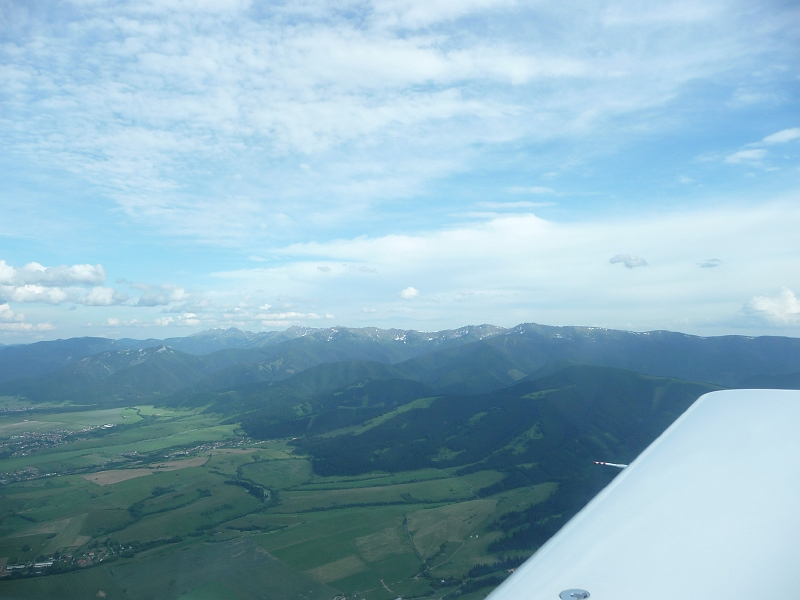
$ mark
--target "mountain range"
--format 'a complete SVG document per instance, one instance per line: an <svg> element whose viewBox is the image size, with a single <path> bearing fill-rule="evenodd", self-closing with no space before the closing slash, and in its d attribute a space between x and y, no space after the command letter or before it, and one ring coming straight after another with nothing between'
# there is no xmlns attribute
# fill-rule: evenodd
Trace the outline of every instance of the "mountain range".
<svg viewBox="0 0 800 600"><path fill-rule="evenodd" d="M471 394L491 392L574 365L615 367L645 374L709 383L726 387L800 387L800 340L794 338L729 336L701 337L663 331L638 333L587 327L558 327L524 324L508 329L486 325L430 333L391 329L341 327L320 329L294 327L282 332L251 333L233 329L207 331L185 337L154 340L79 338L0 347L0 394L41 402L47 400L89 404L107 404L152 401L178 395L171 401L196 405L210 403L222 408L221 398L232 393L237 402L252 403L278 383L319 365L355 361L369 361L393 366L391 377L416 381L441 394ZM349 366L325 368L326 373Z"/></svg>
<svg viewBox="0 0 800 600"><path fill-rule="evenodd" d="M321 476L360 476L367 473L446 469L461 475L483 471L500 472L502 479L474 491L480 497L550 481L559 484L546 502L501 515L491 527L503 534L492 542L491 552L512 552L538 547L614 476L592 468L592 461L630 462L703 393L730 387L800 387L800 339L781 337L700 337L665 331L639 333L586 327L554 327L524 323L511 329L482 325L430 333L370 328L291 328L283 332L251 333L234 329L212 330L186 337L157 340L82 338L0 347L0 394L41 406L72 405L75 409L151 404L199 409L237 427L252 439L287 439Z"/></svg>

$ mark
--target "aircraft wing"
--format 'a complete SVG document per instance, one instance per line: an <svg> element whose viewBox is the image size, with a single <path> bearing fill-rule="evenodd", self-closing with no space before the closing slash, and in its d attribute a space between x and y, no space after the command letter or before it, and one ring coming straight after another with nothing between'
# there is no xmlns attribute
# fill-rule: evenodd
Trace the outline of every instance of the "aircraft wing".
<svg viewBox="0 0 800 600"><path fill-rule="evenodd" d="M734 390L709 393L700 398L609 485L488 597L492 600L552 600L589 597L593 600L684 600L703 599L748 600L800 597L800 391L768 390Z"/></svg>

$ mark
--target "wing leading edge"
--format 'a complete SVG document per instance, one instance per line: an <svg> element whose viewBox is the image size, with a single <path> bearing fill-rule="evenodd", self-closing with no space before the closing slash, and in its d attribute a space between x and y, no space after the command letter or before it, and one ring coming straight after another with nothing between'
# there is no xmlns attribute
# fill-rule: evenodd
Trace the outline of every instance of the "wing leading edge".
<svg viewBox="0 0 800 600"><path fill-rule="evenodd" d="M557 534L488 597L492 600L558 600L564 593L592 600L681 600L693 598L751 599L792 596L800 585L800 391L766 390L732 390L705 394Z"/></svg>

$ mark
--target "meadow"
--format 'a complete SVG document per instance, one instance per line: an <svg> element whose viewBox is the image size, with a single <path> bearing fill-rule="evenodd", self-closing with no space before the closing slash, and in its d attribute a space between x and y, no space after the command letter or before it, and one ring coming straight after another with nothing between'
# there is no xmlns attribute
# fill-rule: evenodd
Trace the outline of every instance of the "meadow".
<svg viewBox="0 0 800 600"><path fill-rule="evenodd" d="M500 516L549 498L556 484L544 483L481 498L476 491L500 481L504 474L489 469L460 475L453 468L324 477L314 474L311 459L287 439L257 440L246 437L240 429L198 409L136 406L91 410L42 405L33 411L4 413L0 420L0 443L16 443L24 433L61 434L55 445L0 459L0 595L4 598L89 598L214 600L232 598L334 598L342 595L379 600L401 597L484 597L497 582L478 587L467 575L474 566L498 561L486 548L503 534L488 527ZM52 567L7 568L52 560ZM462 595L467 580L475 590Z"/></svg>

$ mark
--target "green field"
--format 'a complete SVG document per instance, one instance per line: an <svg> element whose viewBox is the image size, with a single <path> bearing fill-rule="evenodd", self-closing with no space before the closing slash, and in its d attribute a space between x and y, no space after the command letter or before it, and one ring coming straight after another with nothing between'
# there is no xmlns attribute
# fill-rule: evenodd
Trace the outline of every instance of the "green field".
<svg viewBox="0 0 800 600"><path fill-rule="evenodd" d="M76 436L54 446L0 460L5 483L0 486L0 564L19 564L56 557L56 567L43 568L38 576L22 577L0 570L0 598L92 598L209 600L263 598L333 598L341 594L369 599L456 597L470 567L496 560L485 548L502 533L486 529L501 514L546 499L556 486L547 483L479 499L477 490L502 480L503 473L486 470L459 476L454 469L430 469L392 473L370 473L354 477L322 477L314 474L310 459L284 440L248 440L237 428L199 410L181 410L146 406L82 411L37 410L35 414L7 413L0 420L0 444L26 432L77 431L113 423L115 427ZM491 587L461 597L484 597Z"/></svg>

